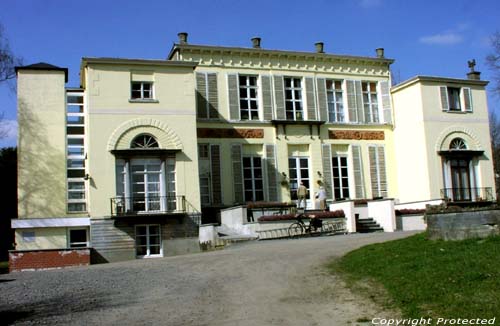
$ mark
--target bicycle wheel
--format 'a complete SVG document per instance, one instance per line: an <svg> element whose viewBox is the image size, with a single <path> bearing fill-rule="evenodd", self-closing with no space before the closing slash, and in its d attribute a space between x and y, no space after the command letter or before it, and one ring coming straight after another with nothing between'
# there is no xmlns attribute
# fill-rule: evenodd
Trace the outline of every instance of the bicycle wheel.
<svg viewBox="0 0 500 326"><path fill-rule="evenodd" d="M292 224L291 224L289 228L288 229L288 234L290 238L296 238L302 235L304 231L304 229L302 225L300 223L296 222Z"/></svg>

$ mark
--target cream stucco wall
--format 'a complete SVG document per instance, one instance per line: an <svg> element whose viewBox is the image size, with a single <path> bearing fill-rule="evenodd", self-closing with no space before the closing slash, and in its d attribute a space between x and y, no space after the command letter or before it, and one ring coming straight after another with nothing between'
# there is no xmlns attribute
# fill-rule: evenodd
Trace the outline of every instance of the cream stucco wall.
<svg viewBox="0 0 500 326"><path fill-rule="evenodd" d="M88 172L91 177L89 181L89 210L91 217L110 216L110 198L116 197L115 157L109 150L129 148L131 139L143 132L153 134L157 139L161 149L181 149L176 155L176 192L178 196L184 195L189 203L198 210L200 209L196 131L193 67L168 67L153 65L146 67L130 65L90 64L85 69L85 79L88 86L86 94L86 106L88 110L88 119L86 132L88 159ZM131 76L134 71L140 71L154 80L155 102L130 102L130 90Z"/></svg>
<svg viewBox="0 0 500 326"><path fill-rule="evenodd" d="M15 232L16 250L47 249L54 249L67 248L68 244L67 235L67 228L58 227L60 228L45 228L23 229L17 229ZM34 232L34 241L24 241L23 236L25 232L31 233Z"/></svg>
<svg viewBox="0 0 500 326"><path fill-rule="evenodd" d="M65 75L63 71L53 71L21 69L18 72L18 83L17 87L18 97L18 212L19 218L61 217L66 215L66 158L65 149L66 127L65 104L66 100L65 85Z"/></svg>

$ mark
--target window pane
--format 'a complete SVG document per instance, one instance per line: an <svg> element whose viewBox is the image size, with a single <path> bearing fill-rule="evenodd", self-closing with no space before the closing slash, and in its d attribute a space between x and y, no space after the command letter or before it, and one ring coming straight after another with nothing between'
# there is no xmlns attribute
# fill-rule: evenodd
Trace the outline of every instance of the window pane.
<svg viewBox="0 0 500 326"><path fill-rule="evenodd" d="M70 241L71 243L76 242L87 242L87 233L85 229L80 229L76 230L70 230Z"/></svg>
<svg viewBox="0 0 500 326"><path fill-rule="evenodd" d="M70 113L83 113L83 106L81 105L68 105L67 108L67 112Z"/></svg>
<svg viewBox="0 0 500 326"><path fill-rule="evenodd" d="M83 104L83 96L67 96L67 103L70 104Z"/></svg>

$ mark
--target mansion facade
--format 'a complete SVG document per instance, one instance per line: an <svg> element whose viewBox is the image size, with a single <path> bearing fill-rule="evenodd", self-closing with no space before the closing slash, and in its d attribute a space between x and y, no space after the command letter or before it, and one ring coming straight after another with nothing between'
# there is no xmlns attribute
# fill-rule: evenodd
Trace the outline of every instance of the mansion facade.
<svg viewBox="0 0 500 326"><path fill-rule="evenodd" d="M186 32L181 34L165 60L102 58L82 58L79 88L66 88L68 70L43 63L17 68L19 137L18 144L18 219L11 219L16 239L16 252L26 252L91 248L95 261L113 261L197 251L197 225L216 221L220 209L252 202L295 202L301 182L308 190L307 207L313 209L316 205L315 194L321 186L325 188L329 202L391 198L400 203L426 202L438 199L462 203L493 200L495 191L485 85L473 68L466 79L418 76L391 87L390 66L394 61L385 57L383 49L377 49L374 57L349 56L324 53L323 43L316 43L314 52L264 50L256 37L249 48L196 45L188 43Z"/></svg>

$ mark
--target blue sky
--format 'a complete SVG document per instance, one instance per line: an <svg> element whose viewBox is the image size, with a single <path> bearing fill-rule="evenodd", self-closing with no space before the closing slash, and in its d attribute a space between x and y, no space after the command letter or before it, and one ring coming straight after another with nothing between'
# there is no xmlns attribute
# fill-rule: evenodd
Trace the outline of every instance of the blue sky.
<svg viewBox="0 0 500 326"><path fill-rule="evenodd" d="M179 32L189 32L189 43L198 44L251 47L252 36L262 37L262 48L283 50L314 51L314 42L325 42L325 51L329 53L373 56L377 47L384 47L386 56L395 59L392 69L397 79L402 81L416 75L426 75L464 78L468 70L467 61L475 57L477 64L476 69L482 72L482 79L490 80L492 75L485 65L485 57L491 50L488 38L496 31L500 31L500 0L425 0L415 1L393 0L334 0L280 1L264 0L240 1L236 0L184 1L75 0L0 0L0 21L15 53L24 58L25 64L45 62L69 69L69 86L79 86L79 67L82 56L161 59L166 57ZM0 141L0 147L16 145L16 97L6 85L0 84L0 109L11 128L11 136ZM500 110L500 98L489 95L489 109Z"/></svg>

